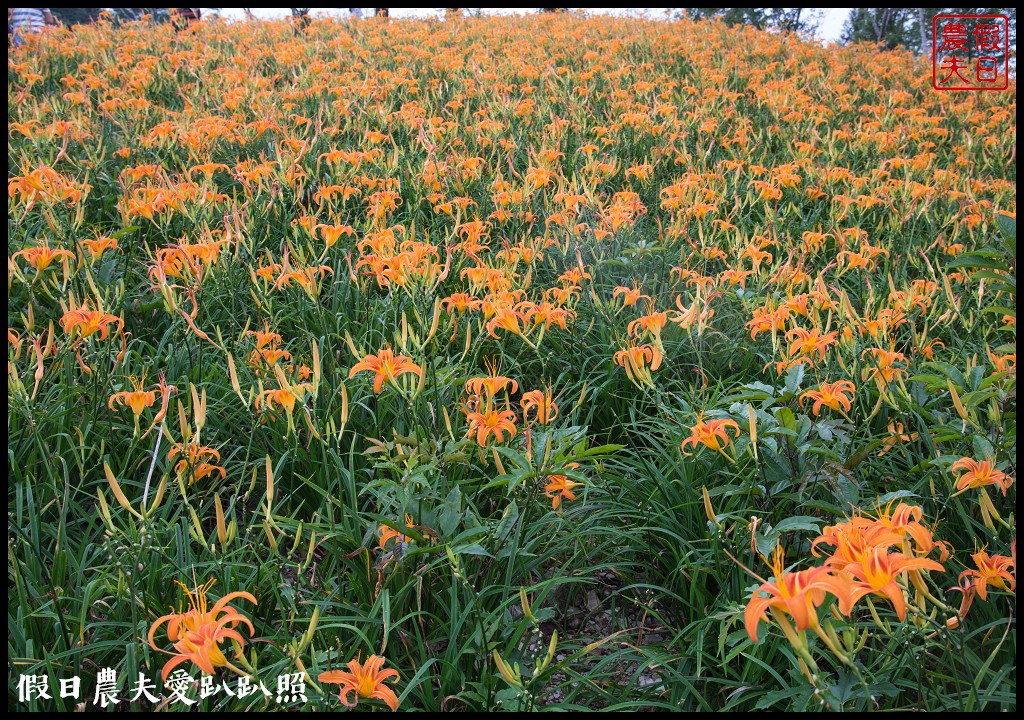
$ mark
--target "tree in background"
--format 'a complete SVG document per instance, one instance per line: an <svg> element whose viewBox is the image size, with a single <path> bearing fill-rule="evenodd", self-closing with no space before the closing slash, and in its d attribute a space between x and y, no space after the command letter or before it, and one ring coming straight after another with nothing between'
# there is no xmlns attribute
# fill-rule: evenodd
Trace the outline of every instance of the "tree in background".
<svg viewBox="0 0 1024 720"><path fill-rule="evenodd" d="M802 33L814 32L820 23L822 11L804 8L680 8L687 17L694 19L719 19L730 25L748 25L761 30L772 29Z"/></svg>
<svg viewBox="0 0 1024 720"><path fill-rule="evenodd" d="M311 22L311 20L309 16L310 8L290 8L291 13L297 33L304 32Z"/></svg>
<svg viewBox="0 0 1024 720"><path fill-rule="evenodd" d="M935 12L926 9L910 8L854 8L845 22L841 37L843 43L859 42L864 41L879 43L889 50L901 45L921 52L930 38L928 26Z"/></svg>
<svg viewBox="0 0 1024 720"><path fill-rule="evenodd" d="M843 43L866 41L880 43L887 49L902 46L920 53L930 53L932 45L932 23L935 16L941 14L957 14L1004 15L1008 17L1010 48L1015 50L1016 8L854 8L844 25L841 37Z"/></svg>
<svg viewBox="0 0 1024 720"><path fill-rule="evenodd" d="M50 9L52 14L60 23L65 25L84 24L96 21L104 8L70 8L52 7Z"/></svg>

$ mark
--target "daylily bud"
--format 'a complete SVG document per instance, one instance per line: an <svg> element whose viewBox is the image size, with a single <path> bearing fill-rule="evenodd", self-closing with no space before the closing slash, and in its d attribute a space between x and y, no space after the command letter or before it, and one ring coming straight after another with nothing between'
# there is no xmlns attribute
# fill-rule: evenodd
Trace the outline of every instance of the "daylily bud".
<svg viewBox="0 0 1024 720"><path fill-rule="evenodd" d="M709 493L706 486L702 486L702 492L704 508L706 516L709 522L714 524L716 528L720 528L723 526L718 521L712 505Z"/></svg>
<svg viewBox="0 0 1024 720"><path fill-rule="evenodd" d="M518 675L501 657L496 649L493 653L494 661L503 679L511 685L517 688L521 688L522 684L521 679Z"/></svg>

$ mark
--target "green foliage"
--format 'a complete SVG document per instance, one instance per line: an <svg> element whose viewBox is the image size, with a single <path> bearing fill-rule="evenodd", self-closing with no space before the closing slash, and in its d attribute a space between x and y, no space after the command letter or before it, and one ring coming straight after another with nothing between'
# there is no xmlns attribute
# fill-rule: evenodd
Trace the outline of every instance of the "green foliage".
<svg viewBox="0 0 1024 720"><path fill-rule="evenodd" d="M695 19L719 19L730 25L747 25L760 30L774 29L792 32L813 33L820 22L821 12L803 8L682 8L686 16Z"/></svg>
<svg viewBox="0 0 1024 720"><path fill-rule="evenodd" d="M841 39L844 43L859 42L871 42L880 43L888 49L903 47L926 55L932 51L933 17L941 14L968 15L972 14L987 15L1007 15L1011 49L1016 47L1016 8L853 8L850 15L844 24ZM975 52L968 44L964 52L970 58Z"/></svg>

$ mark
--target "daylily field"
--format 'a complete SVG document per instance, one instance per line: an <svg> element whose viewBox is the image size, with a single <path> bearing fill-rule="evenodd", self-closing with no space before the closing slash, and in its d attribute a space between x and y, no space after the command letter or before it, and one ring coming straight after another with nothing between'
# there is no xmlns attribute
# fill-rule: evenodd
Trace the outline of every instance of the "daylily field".
<svg viewBox="0 0 1024 720"><path fill-rule="evenodd" d="M703 23L545 15L526 17L289 22L93 24L31 36L8 56L8 700L9 709L261 710L824 709L1014 710L1016 699L1015 510L1016 415L1015 317L1016 91L935 92L928 59L865 45L833 49L789 35Z"/></svg>

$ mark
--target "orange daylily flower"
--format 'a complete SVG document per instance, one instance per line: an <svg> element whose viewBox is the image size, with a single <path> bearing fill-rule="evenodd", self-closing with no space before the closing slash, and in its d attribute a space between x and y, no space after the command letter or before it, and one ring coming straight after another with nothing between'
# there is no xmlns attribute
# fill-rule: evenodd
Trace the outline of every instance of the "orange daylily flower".
<svg viewBox="0 0 1024 720"><path fill-rule="evenodd" d="M967 457L962 457L951 466L951 471L964 470L968 471L957 479L956 487L958 492L962 492L968 489L976 489L991 485L998 485L1005 496L1013 480L1004 473L995 469L992 459L977 461Z"/></svg>
<svg viewBox="0 0 1024 720"><path fill-rule="evenodd" d="M515 424L515 414L512 410L500 411L490 407L484 408L482 412L468 408L464 409L469 425L466 436L475 438L478 444L482 447L486 446L488 436L493 434L496 442L501 443L504 439L504 432L508 433L509 437L513 437L518 433Z"/></svg>
<svg viewBox="0 0 1024 720"><path fill-rule="evenodd" d="M746 279L749 275L753 274L753 270L748 271L742 270L732 269L721 272L720 277L722 281L727 281L730 286L739 284L741 288L745 288Z"/></svg>
<svg viewBox="0 0 1024 720"><path fill-rule="evenodd" d="M638 346L634 345L618 351L614 355L614 362L624 368L630 381L639 387L646 385L654 385L650 372L659 369L662 359L662 353L657 347L648 344Z"/></svg>
<svg viewBox="0 0 1024 720"><path fill-rule="evenodd" d="M577 285L581 284L583 279L592 279L592 277L581 264L566 271L559 276L558 280L566 285Z"/></svg>
<svg viewBox="0 0 1024 720"><path fill-rule="evenodd" d="M59 203L66 200L72 206L80 202L84 196L92 187L87 184L77 185L63 176L52 168L45 166L41 166L25 175L11 178L8 182L9 197L24 203L26 213L41 199L48 203Z"/></svg>
<svg viewBox="0 0 1024 720"><path fill-rule="evenodd" d="M400 543L408 542L408 538L399 531L387 525L381 524L378 529L379 536L378 545L379 549L384 549L390 540L395 539ZM405 514L404 518L406 528L413 529L413 517L409 514Z"/></svg>
<svg viewBox="0 0 1024 720"><path fill-rule="evenodd" d="M556 325L564 330L567 330L567 322L575 318L574 311L559 307L547 302L538 303L540 304L523 302L521 316L525 323L532 323L534 327L541 324L546 332L552 325Z"/></svg>
<svg viewBox="0 0 1024 720"><path fill-rule="evenodd" d="M176 456L181 455L181 459L175 464L175 472L180 478L190 473L189 486L197 480L201 480L215 473L219 473L222 480L227 476L224 468L206 461L210 459L220 462L220 453L216 449L206 446L199 446L196 440L185 443L176 443L169 452L167 458L168 462L172 461Z"/></svg>
<svg viewBox="0 0 1024 720"><path fill-rule="evenodd" d="M531 409L536 409L536 421L545 425L554 420L558 414L558 408L552 398L551 389L545 391L535 390L523 394L521 400L521 404L525 418Z"/></svg>
<svg viewBox="0 0 1024 720"><path fill-rule="evenodd" d="M936 349L944 349L946 346L940 339L932 339L917 351L928 360L935 360L935 353Z"/></svg>
<svg viewBox="0 0 1024 720"><path fill-rule="evenodd" d="M679 310L671 321L686 331L695 324L697 329L697 334L701 334L708 326L709 321L715 316L715 311L711 306L711 301L721 293L713 293L706 298L701 299L699 294L695 295L689 307L683 305L683 295L676 296L676 306Z"/></svg>
<svg viewBox="0 0 1024 720"><path fill-rule="evenodd" d="M475 308L479 302L477 298L467 293L454 293L441 301L441 305L445 308L450 315L455 311L463 313L470 309Z"/></svg>
<svg viewBox="0 0 1024 720"><path fill-rule="evenodd" d="M632 287L618 286L613 289L613 298L623 295L623 307L630 307L636 304L642 298L648 298L650 297L641 293L642 288L636 285Z"/></svg>
<svg viewBox="0 0 1024 720"><path fill-rule="evenodd" d="M269 366L273 366L282 360L290 361L292 357L291 353L286 350L273 347L265 347L258 349L254 349L251 354L249 360L250 364L258 367L263 363Z"/></svg>
<svg viewBox="0 0 1024 720"><path fill-rule="evenodd" d="M498 374L498 363L491 359L487 364L490 375L485 377L474 377L466 381L465 390L468 394L477 395L485 394L490 399L507 388L510 394L518 392L518 384L514 379Z"/></svg>
<svg viewBox="0 0 1024 720"><path fill-rule="evenodd" d="M358 372L367 371L375 373L373 388L374 394L379 394L385 381L389 382L397 389L401 390L397 383L397 378L403 374L412 373L418 377L422 377L422 369L403 354L395 356L391 348L383 347L376 355L368 354L350 370L349 379L353 378Z"/></svg>
<svg viewBox="0 0 1024 720"><path fill-rule="evenodd" d="M903 423L895 421L889 421L887 428L889 435L883 441L883 448L876 454L880 457L883 456L898 444L912 442L918 439L920 435L918 432L910 433L906 433Z"/></svg>
<svg viewBox="0 0 1024 720"><path fill-rule="evenodd" d="M760 307L755 309L753 313L753 319L747 322L746 325L751 331L751 340L755 339L758 333L771 331L773 333L784 329L785 324L791 313L791 308L786 305L773 310L768 307Z"/></svg>
<svg viewBox="0 0 1024 720"><path fill-rule="evenodd" d="M119 250L118 240L110 237L99 237L101 238L82 240L81 245L89 252L90 258L90 263L95 262L107 249Z"/></svg>
<svg viewBox="0 0 1024 720"><path fill-rule="evenodd" d="M974 553L971 557L978 569L965 569L959 578L959 586L964 593L964 600L958 612L962 619L966 615L976 594L983 600L988 600L988 586L1016 594L1017 590L1017 540L1013 546L1015 551L1009 558L1005 555L990 555L984 551Z"/></svg>
<svg viewBox="0 0 1024 720"><path fill-rule="evenodd" d="M809 303L811 299L809 293L804 293L791 298L781 305L791 312L804 317L810 319L810 312Z"/></svg>
<svg viewBox="0 0 1024 720"><path fill-rule="evenodd" d="M726 428L734 428L736 438L741 434L740 428L736 422L730 419L716 419L705 422L700 418L696 425L691 428L691 435L683 441L681 448L684 454L691 455L686 450L688 444L695 447L698 442L712 449L720 452L729 444L730 440Z"/></svg>
<svg viewBox="0 0 1024 720"><path fill-rule="evenodd" d="M317 279L321 278L329 272L333 277L334 272L329 266L323 266L311 266L296 268L282 273L275 284L276 288L290 287L293 283L297 284L311 297L316 297L319 293L319 287L316 283Z"/></svg>
<svg viewBox="0 0 1024 720"><path fill-rule="evenodd" d="M497 288L505 287L506 278L495 277L486 284L495 289L476 304L476 309L479 309L485 321L491 320L499 310L508 309L514 312L522 319L522 312L514 307L521 302L521 298L526 292L521 289L511 291Z"/></svg>
<svg viewBox="0 0 1024 720"><path fill-rule="evenodd" d="M940 553L940 562L944 562L952 553L950 545L943 541L935 541L932 532L921 523L923 512L922 507L909 505L902 502L891 501L883 508L879 507L876 523L880 526L898 533L906 539L913 540L913 552L919 556L926 556L934 549L938 548Z"/></svg>
<svg viewBox="0 0 1024 720"><path fill-rule="evenodd" d="M851 584L853 602L867 595L873 594L888 598L892 603L900 622L905 619L907 608L903 589L896 581L900 575L913 571L925 570L944 571L943 566L938 562L927 558L917 557L907 557L900 552L890 553L883 547L875 547L865 554L861 560L846 565L844 570L857 580Z"/></svg>
<svg viewBox="0 0 1024 720"><path fill-rule="evenodd" d="M869 355L873 357L876 367L868 367L863 370L862 376L865 381L873 377L879 382L889 383L898 378L906 375L906 369L895 366L895 363L900 362L906 364L907 360L902 353L876 348L868 348L862 353L862 357Z"/></svg>
<svg viewBox="0 0 1024 720"><path fill-rule="evenodd" d="M381 190L372 194L367 197L367 216L373 223L380 223L391 213L395 211L403 202L398 192L391 190Z"/></svg>
<svg viewBox="0 0 1024 720"><path fill-rule="evenodd" d="M764 582L753 593L744 612L745 627L752 641L757 642L757 630L760 620L765 618L770 608L793 618L794 628L797 632L818 627L817 609L825 600L828 593L838 598L840 612L848 616L852 603L848 584L836 577L828 567L814 567L796 572L785 572L783 566L783 555L781 548L777 548L773 562L774 581ZM768 592L768 597L760 595Z"/></svg>
<svg viewBox="0 0 1024 720"><path fill-rule="evenodd" d="M811 411L815 416L819 415L823 406L839 411L850 412L852 405L851 401L856 387L850 380L841 380L834 383L821 385L817 390L805 391L800 397L801 406L805 399L815 400Z"/></svg>
<svg viewBox="0 0 1024 720"><path fill-rule="evenodd" d="M685 285L694 287L697 294L708 294L718 283L718 278L713 275L705 276L693 272L687 281ZM681 298L677 298L677 305L680 305Z"/></svg>
<svg viewBox="0 0 1024 720"><path fill-rule="evenodd" d="M225 165L220 163L207 162L203 164L197 165L189 169L188 174L191 176L198 173L203 174L208 180L212 178L216 171L220 170L227 171L230 169Z"/></svg>
<svg viewBox="0 0 1024 720"><path fill-rule="evenodd" d="M933 534L920 522L923 512L921 508L900 502L893 507L894 503L890 502L885 508L879 508L877 519L857 514L845 521L824 528L821 535L812 542L812 554L817 555L816 548L821 543L836 546L825 564L841 571L852 563L864 562L870 553L877 549L886 550L894 545L903 548L904 552L924 557L938 547L941 561L945 561L951 553L947 543L934 540Z"/></svg>
<svg viewBox="0 0 1024 720"><path fill-rule="evenodd" d="M579 286L573 285L567 286L558 286L550 288L545 291L545 297L549 299L552 303L558 306L563 306L579 298L580 292Z"/></svg>
<svg viewBox="0 0 1024 720"><path fill-rule="evenodd" d="M265 324L264 330L247 331L246 334L254 336L256 340L256 349L260 349L268 345L273 345L282 341L282 337L277 333L269 330L269 326Z"/></svg>
<svg viewBox="0 0 1024 720"><path fill-rule="evenodd" d="M876 263L870 258L858 253L843 250L836 254L836 261L840 269L839 274L841 275L848 271L856 269L864 269L869 271L873 269Z"/></svg>
<svg viewBox="0 0 1024 720"><path fill-rule="evenodd" d="M499 328L521 337L526 340L521 324L523 320L522 312L510 307L497 307L493 318L486 324L486 330L490 336L497 338L498 336L495 330Z"/></svg>
<svg viewBox="0 0 1024 720"><path fill-rule="evenodd" d="M340 684L340 700L349 707L355 707L360 698L379 699L385 702L392 711L396 711L398 707L398 698L394 691L384 683L391 678L398 679L400 674L394 669L381 670L385 661L384 657L370 655L364 663L354 660L347 663L349 671L334 670L321 673L318 677L320 683ZM351 703L346 699L350 694L356 695Z"/></svg>
<svg viewBox="0 0 1024 720"><path fill-rule="evenodd" d="M750 259L752 264L752 271L759 272L762 261L772 262L774 258L772 254L753 245L749 245L739 257Z"/></svg>
<svg viewBox="0 0 1024 720"><path fill-rule="evenodd" d="M289 426L291 428L292 416L297 402L304 400L306 393L313 392L313 384L306 382L301 382L294 384L287 384L283 376L279 376L278 381L285 384L280 387L262 391L256 398L256 408L264 404L268 411L272 411L275 404L283 408L288 416Z"/></svg>
<svg viewBox="0 0 1024 720"><path fill-rule="evenodd" d="M74 253L65 249L51 249L47 244L42 246L27 248L14 253L10 258L12 261L20 257L24 257L28 264L34 268L38 274L46 270L54 261L59 259L65 262L69 259L75 257Z"/></svg>
<svg viewBox="0 0 1024 720"><path fill-rule="evenodd" d="M990 360L995 368L995 372L998 373L1008 372L1016 367L1016 353L1011 353L1000 356L996 355L989 350L987 353Z"/></svg>
<svg viewBox="0 0 1024 720"><path fill-rule="evenodd" d="M823 533L812 544L812 553L819 543L835 545L835 549L825 561L825 566L841 571L851 564L861 562L876 549L886 550L891 547L901 545L903 538L901 534L893 530L871 522L863 523L856 522L858 517L849 521L824 528Z"/></svg>
<svg viewBox="0 0 1024 720"><path fill-rule="evenodd" d="M118 403L129 408L133 411L136 435L139 430L139 417L145 408L152 407L155 403L157 390L143 391L143 381L133 381L133 391L123 391L112 394L108 400L108 407L113 411Z"/></svg>
<svg viewBox="0 0 1024 720"><path fill-rule="evenodd" d="M819 360L824 360L829 347L837 341L837 332L830 332L823 335L816 329L809 331L803 328L795 327L785 334L787 338L792 340L788 353L789 358L802 357L811 359L817 351Z"/></svg>
<svg viewBox="0 0 1024 720"><path fill-rule="evenodd" d="M567 500L575 500L576 496L573 489L584 484L569 479L566 474L552 474L547 477L548 482L545 486L545 493L548 498L552 499L552 506L553 510L558 510L563 498ZM571 469L575 469L579 467L579 463L572 462L567 465Z"/></svg>
<svg viewBox="0 0 1024 720"><path fill-rule="evenodd" d="M78 309L66 311L60 320L66 334L83 339L99 332L101 341L106 339L110 332L109 325L116 324L118 333L122 332L124 325L124 320L117 316L97 310L89 310L85 304Z"/></svg>
<svg viewBox="0 0 1024 720"><path fill-rule="evenodd" d="M148 644L155 650L159 650L154 641L157 630L166 623L168 639L177 651L162 669L161 676L165 682L171 670L189 660L205 674L215 674L215 667L226 667L240 675L248 674L233 666L218 646L226 639L234 640L244 646L244 638L235 628L243 624L248 627L250 635L255 631L251 621L228 603L237 597L258 604L252 593L241 591L228 593L208 609L206 595L215 580L211 581L190 591L181 581L175 581L183 589L189 600L189 610L172 613L159 617L148 630Z"/></svg>
<svg viewBox="0 0 1024 720"><path fill-rule="evenodd" d="M202 278L205 270L210 268L218 262L222 248L228 241L224 240L209 240L204 242L188 243L183 239L181 243L170 246L188 258L189 263L198 279Z"/></svg>
<svg viewBox="0 0 1024 720"><path fill-rule="evenodd" d="M321 224L316 226L320 233L323 240L328 248L336 244L343 234L350 237L355 234L355 230L351 226L345 225L331 225Z"/></svg>
<svg viewBox="0 0 1024 720"><path fill-rule="evenodd" d="M650 333L656 344L660 344L661 332L666 325L668 320L668 315L667 311L654 312L652 308L650 313L630 322L627 328L628 333L632 336L640 336L644 330Z"/></svg>

